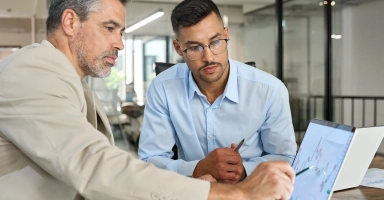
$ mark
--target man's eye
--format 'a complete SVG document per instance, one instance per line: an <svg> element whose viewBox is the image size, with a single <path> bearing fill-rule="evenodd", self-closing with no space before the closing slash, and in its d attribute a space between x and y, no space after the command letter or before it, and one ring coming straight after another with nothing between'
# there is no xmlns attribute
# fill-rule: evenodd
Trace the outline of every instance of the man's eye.
<svg viewBox="0 0 384 200"><path fill-rule="evenodd" d="M216 40L214 41L209 45L214 46L219 46L221 44L221 40Z"/></svg>
<svg viewBox="0 0 384 200"><path fill-rule="evenodd" d="M195 51L199 51L200 50L200 46L193 46L187 49L190 49L188 50Z"/></svg>
<svg viewBox="0 0 384 200"><path fill-rule="evenodd" d="M114 28L112 27L107 27L107 29L109 32L113 32L114 30Z"/></svg>

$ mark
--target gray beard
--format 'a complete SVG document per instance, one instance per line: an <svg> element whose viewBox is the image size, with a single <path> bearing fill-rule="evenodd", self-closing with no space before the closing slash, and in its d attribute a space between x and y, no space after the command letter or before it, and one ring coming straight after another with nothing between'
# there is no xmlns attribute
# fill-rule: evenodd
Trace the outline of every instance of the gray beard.
<svg viewBox="0 0 384 200"><path fill-rule="evenodd" d="M80 66L86 75L97 78L103 78L109 76L111 72L111 70L103 70L104 66L103 67L102 58L105 56L103 55L96 58L92 58L92 60L94 64L93 65L88 61L86 59L86 54L83 48L82 50L78 51L76 56L78 60ZM109 67L113 67L114 66L106 63Z"/></svg>
<svg viewBox="0 0 384 200"><path fill-rule="evenodd" d="M113 56L117 54L117 52L113 50L103 52L102 54L96 57L87 57L87 51L84 44L82 43L80 35L70 46L71 49L76 51L76 57L79 65L86 75L93 77L99 78L103 78L109 76L111 72L111 69L107 70L104 68L108 67L112 67L114 66L108 63L103 63L103 58L107 56Z"/></svg>

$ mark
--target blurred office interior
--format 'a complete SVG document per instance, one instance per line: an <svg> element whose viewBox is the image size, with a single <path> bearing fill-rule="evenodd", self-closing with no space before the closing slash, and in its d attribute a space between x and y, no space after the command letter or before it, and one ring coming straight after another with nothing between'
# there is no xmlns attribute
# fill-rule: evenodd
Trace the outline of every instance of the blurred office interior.
<svg viewBox="0 0 384 200"><path fill-rule="evenodd" d="M292 117L298 143L300 143L310 118L324 119L358 127L380 125L384 125L384 60L384 16L381 12L384 8L384 0L229 0L213 0L218 4L225 23L229 27L230 35L228 50L231 58L244 62L252 61L256 63L256 67L280 78L286 85L289 91ZM87 78L89 83L103 102L115 133L116 141L121 147L136 151L145 104L145 92L155 75L154 62L172 63L183 62L182 58L173 50L172 42L174 38L170 21L170 12L180 0L133 0L126 8L126 27L130 27L156 13L159 17L145 25L123 35L125 49L119 52L119 57L110 77L106 79ZM47 17L47 6L51 0L0 0L0 60L22 47L45 39L45 21ZM384 154L383 142L378 152Z"/></svg>

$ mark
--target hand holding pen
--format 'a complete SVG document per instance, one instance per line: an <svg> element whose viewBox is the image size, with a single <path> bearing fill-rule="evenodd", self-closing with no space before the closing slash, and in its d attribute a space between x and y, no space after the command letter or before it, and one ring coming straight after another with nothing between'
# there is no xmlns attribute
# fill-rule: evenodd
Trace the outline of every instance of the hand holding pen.
<svg viewBox="0 0 384 200"><path fill-rule="evenodd" d="M239 142L239 143L234 149L235 152L238 152L241 146L243 145L245 138L244 139Z"/></svg>
<svg viewBox="0 0 384 200"><path fill-rule="evenodd" d="M198 162L193 172L192 176L197 178L204 175L209 174L215 179L219 182L228 183L232 183L230 184L236 183L244 179L246 176L245 170L242 161L242 159L238 151L241 146L243 142L240 142L236 147L233 143L229 149L228 147L222 148L218 148L212 151L203 159Z"/></svg>

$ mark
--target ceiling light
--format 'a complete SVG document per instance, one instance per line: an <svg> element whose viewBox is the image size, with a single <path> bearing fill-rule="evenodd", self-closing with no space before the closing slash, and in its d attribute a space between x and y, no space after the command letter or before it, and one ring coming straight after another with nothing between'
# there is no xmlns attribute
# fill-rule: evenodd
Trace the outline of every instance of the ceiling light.
<svg viewBox="0 0 384 200"><path fill-rule="evenodd" d="M331 38L336 39L341 39L342 37L342 35L339 35L333 34L332 33Z"/></svg>
<svg viewBox="0 0 384 200"><path fill-rule="evenodd" d="M164 15L164 12L162 10L158 10L158 11L146 18L128 27L125 31L127 33L129 33L143 26L160 17Z"/></svg>

